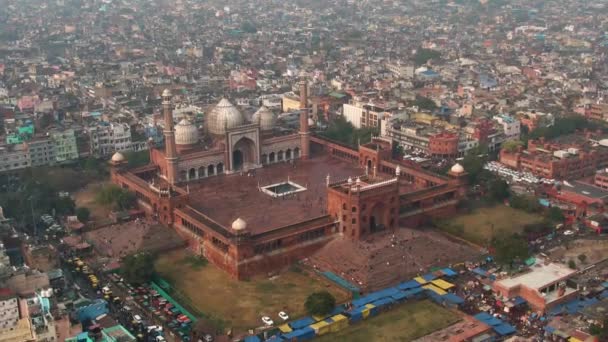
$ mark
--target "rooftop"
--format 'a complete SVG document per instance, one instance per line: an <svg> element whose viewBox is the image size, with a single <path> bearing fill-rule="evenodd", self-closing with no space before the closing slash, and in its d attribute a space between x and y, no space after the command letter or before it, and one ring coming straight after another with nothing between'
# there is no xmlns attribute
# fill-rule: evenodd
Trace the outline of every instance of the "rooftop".
<svg viewBox="0 0 608 342"><path fill-rule="evenodd" d="M542 260L538 259L537 263L533 266L529 272L513 277L500 280L496 283L507 288L515 287L519 285L538 290L573 275L578 271L570 269L564 265L553 263L544 264Z"/></svg>
<svg viewBox="0 0 608 342"><path fill-rule="evenodd" d="M232 222L239 217L243 219L252 234L262 233L328 214L325 194L326 190L326 178L329 174L332 181L339 180L362 174L362 170L355 165L338 160L327 155L321 155L310 160L272 165L243 174L224 175L201 180L196 183L190 183L190 206L212 219L224 227L230 227ZM284 196L272 197L259 188L288 181L296 184L306 189Z"/></svg>

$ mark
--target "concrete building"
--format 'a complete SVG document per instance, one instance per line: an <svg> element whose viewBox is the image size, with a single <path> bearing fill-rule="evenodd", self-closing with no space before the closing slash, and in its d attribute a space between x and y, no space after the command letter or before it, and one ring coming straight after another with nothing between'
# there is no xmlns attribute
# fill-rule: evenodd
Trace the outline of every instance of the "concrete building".
<svg viewBox="0 0 608 342"><path fill-rule="evenodd" d="M530 270L515 276L498 280L493 285L493 289L505 298L511 299L517 296L519 296L526 300L533 309L544 312L559 304L567 302L577 297L579 292L577 284L572 281L573 276L578 272L563 265L537 259L536 264L532 266Z"/></svg>
<svg viewBox="0 0 608 342"><path fill-rule="evenodd" d="M498 115L493 118L502 126L504 135L506 140L518 140L520 137L521 129L521 125L520 121L510 116L506 115Z"/></svg>
<svg viewBox="0 0 608 342"><path fill-rule="evenodd" d="M77 159L79 157L77 144L76 137L74 130L70 129L66 130L60 131L55 131L51 132L50 136L53 146L55 161L57 163L62 163Z"/></svg>
<svg viewBox="0 0 608 342"><path fill-rule="evenodd" d="M18 144L16 145L0 145L0 172L8 172L26 168L30 166L30 157L29 150L25 144Z"/></svg>
<svg viewBox="0 0 608 342"><path fill-rule="evenodd" d="M516 113L516 117L520 120L521 124L527 127L530 132L536 129L536 128L553 126L555 122L555 118L553 114L549 113L538 112L533 110L531 111L522 111Z"/></svg>
<svg viewBox="0 0 608 342"><path fill-rule="evenodd" d="M107 155L120 151L126 151L133 150L130 126L124 123L112 123L110 124L96 126L89 129L90 139L90 152L91 154L100 156Z"/></svg>
<svg viewBox="0 0 608 342"><path fill-rule="evenodd" d="M342 111L344 118L356 128L371 127L376 128L380 128L380 122L381 120L390 118L397 109L397 107L388 103L367 102L361 98L356 97L348 104L343 104L343 111Z"/></svg>
<svg viewBox="0 0 608 342"><path fill-rule="evenodd" d="M573 180L595 175L597 169L608 167L608 139L603 139L596 141L586 136L574 136L564 137L559 141L547 141L543 138L529 141L527 150L521 148L513 152L500 150L500 162L514 169L530 172L540 177L562 180Z"/></svg>
<svg viewBox="0 0 608 342"><path fill-rule="evenodd" d="M414 73L415 69L413 65L407 64L402 64L399 62L395 63L386 63L386 68L397 77L405 79L413 79L414 77Z"/></svg>
<svg viewBox="0 0 608 342"><path fill-rule="evenodd" d="M31 323L29 317L29 313L26 301L18 298L10 289L0 289L0 342L25 342L36 341L31 328Z"/></svg>
<svg viewBox="0 0 608 342"><path fill-rule="evenodd" d="M5 288L0 290L0 332L14 327L18 323L19 319L19 315L18 298L10 289Z"/></svg>
<svg viewBox="0 0 608 342"><path fill-rule="evenodd" d="M27 142L27 146L29 150L29 154L31 161L31 166L35 167L54 164L56 160L55 147L53 141L47 137L40 138L35 138Z"/></svg>
<svg viewBox="0 0 608 342"><path fill-rule="evenodd" d="M110 327L105 329L97 328L91 331L81 333L76 336L66 339L65 342L134 342L138 340L125 328L121 325Z"/></svg>

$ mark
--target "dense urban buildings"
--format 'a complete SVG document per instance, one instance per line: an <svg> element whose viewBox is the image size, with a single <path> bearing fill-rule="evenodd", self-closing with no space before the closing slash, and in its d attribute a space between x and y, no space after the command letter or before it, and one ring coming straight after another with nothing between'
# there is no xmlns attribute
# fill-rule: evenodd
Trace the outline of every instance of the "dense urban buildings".
<svg viewBox="0 0 608 342"><path fill-rule="evenodd" d="M449 341L518 339L583 341L608 339L608 277L605 269L608 246L600 236L608 232L608 26L606 1L563 0L399 1L135 0L7 0L0 11L0 341L292 341L329 334L337 340L353 340L349 325L360 324L359 336L377 336L377 327L362 321L391 310L396 328L382 327L387 340ZM328 315L314 314L304 307L308 295L325 289L339 301ZM129 272L141 260L144 272ZM434 318L428 327L420 316Z"/></svg>

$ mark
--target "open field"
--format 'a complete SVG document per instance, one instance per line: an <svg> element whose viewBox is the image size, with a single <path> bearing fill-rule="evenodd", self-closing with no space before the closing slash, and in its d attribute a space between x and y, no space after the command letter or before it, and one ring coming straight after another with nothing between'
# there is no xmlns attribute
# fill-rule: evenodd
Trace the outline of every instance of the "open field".
<svg viewBox="0 0 608 342"><path fill-rule="evenodd" d="M482 246L487 244L493 236L507 235L522 232L525 225L534 223L538 223L542 221L542 216L529 213L503 205L497 205L492 207L482 208L475 209L472 213L458 216L446 221L442 222L440 228L449 233L463 238L469 241Z"/></svg>
<svg viewBox="0 0 608 342"><path fill-rule="evenodd" d="M95 196L103 186L108 184L108 182L102 182L89 183L87 186L80 190L74 193L74 199L77 207L86 207L90 210L91 214L91 220L94 221L104 220L107 219L110 213L110 209L97 203L96 204Z"/></svg>
<svg viewBox="0 0 608 342"><path fill-rule="evenodd" d="M337 333L329 334L316 340L320 342L338 341L359 342L375 341L378 342L411 341L454 324L461 319L457 312L446 309L428 300L423 301L409 302L400 305L388 312L382 313L375 317L370 318L347 328Z"/></svg>
<svg viewBox="0 0 608 342"><path fill-rule="evenodd" d="M305 299L310 293L321 290L326 290L334 294L338 302L346 302L349 298L348 293L325 280L313 277L304 272L287 271L273 278L259 278L248 281L236 281L227 274L210 263L206 265L196 265L190 262L189 253L183 249L161 255L156 262L156 269L160 275L179 291L190 298L192 306L215 319L222 319L226 328L232 328L237 332L242 332L262 325L261 316L269 316L277 323L281 321L277 315L279 311L286 311L292 319L305 315L304 308Z"/></svg>
<svg viewBox="0 0 608 342"><path fill-rule="evenodd" d="M549 250L547 253L551 259L561 261L559 262L567 263L572 259L580 269L599 262L608 258L608 240L592 239L580 239L569 242L566 246L562 245ZM584 255L584 263L579 259L579 255Z"/></svg>

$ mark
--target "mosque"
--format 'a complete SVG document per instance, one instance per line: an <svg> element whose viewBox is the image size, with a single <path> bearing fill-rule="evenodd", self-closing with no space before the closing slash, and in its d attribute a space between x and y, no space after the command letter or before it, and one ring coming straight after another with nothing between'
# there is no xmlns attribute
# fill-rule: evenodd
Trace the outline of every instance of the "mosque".
<svg viewBox="0 0 608 342"><path fill-rule="evenodd" d="M455 212L458 202L465 194L466 174L461 165L454 165L447 176L432 173L416 165L392 159L392 141L377 137L355 149L312 134L310 129L314 124L309 115L306 80L300 82L300 102L299 125L297 130L282 126L275 113L262 106L249 119L226 99L222 99L206 117L203 137L195 125L184 118L174 125L171 91L162 92L165 146L156 146L150 141L150 165L129 170L124 156L117 152L110 161L112 182L135 193L139 205L145 212L173 229L185 239L191 249L238 279L246 279L254 275L276 271L312 254L334 238L361 239L380 231L397 229L401 226L415 227L433 217L450 215Z"/></svg>

